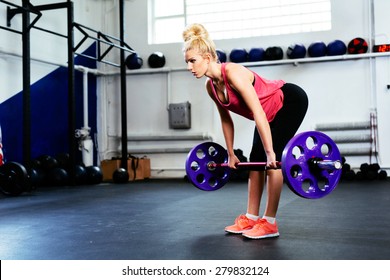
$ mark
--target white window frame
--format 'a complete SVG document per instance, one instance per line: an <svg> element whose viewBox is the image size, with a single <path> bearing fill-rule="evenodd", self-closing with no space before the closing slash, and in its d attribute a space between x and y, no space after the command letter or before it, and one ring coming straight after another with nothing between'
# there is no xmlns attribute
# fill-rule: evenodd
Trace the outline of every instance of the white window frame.
<svg viewBox="0 0 390 280"><path fill-rule="evenodd" d="M172 15L157 17L154 16L154 1L162 1L160 0L149 0L148 4L149 14L149 44L176 43L181 41L181 32L186 25L195 21L204 24L214 40L255 37L275 35L294 34L307 32L326 31L331 29L331 0L216 0L212 1L208 0L182 0L184 7L182 13ZM183 19L182 24L176 31L175 37L177 39L169 41L166 33L159 38L156 33L158 20L175 19ZM212 22L218 14L218 11L224 11L221 15L222 21ZM199 13L194 16L190 13L198 7L205 13ZM242 6L246 8L241 12L247 14L241 17L237 9ZM314 14L308 9L317 7L317 11ZM221 27L231 26L230 30L221 30ZM264 16L261 18L256 18L256 12ZM317 21L322 16L324 22ZM231 18L231 21L226 21L226 18ZM168 4L172 0L166 0ZM240 5L236 5L241 1ZM324 10L318 10L324 8Z"/></svg>

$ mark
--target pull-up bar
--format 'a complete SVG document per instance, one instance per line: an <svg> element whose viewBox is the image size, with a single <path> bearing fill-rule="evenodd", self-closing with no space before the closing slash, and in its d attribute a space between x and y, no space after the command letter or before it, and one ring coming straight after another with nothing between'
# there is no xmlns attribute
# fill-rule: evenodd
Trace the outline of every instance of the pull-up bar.
<svg viewBox="0 0 390 280"><path fill-rule="evenodd" d="M124 41L122 47L121 40L117 38L73 21L72 26L80 32L84 36L73 49L75 54L89 59L98 61L116 67L120 67L121 63L117 63L110 61L104 59L113 48L123 50L130 53L134 53L134 50L127 44ZM28 8L20 7L7 1L0 0L2 2L13 6L14 8L7 7L7 27L0 26L0 28L9 31L20 34L23 34L23 32L11 28L11 21L14 17L16 15L25 11L33 13L37 15L27 28L28 29L34 28L34 29L67 39L69 36L34 25L40 19L42 15L41 11L48 10L58 9L67 7L67 3L61 3L42 5L34 6L28 3ZM97 58L76 52L88 38L97 42L98 42ZM103 44L109 46L104 52L102 46ZM91 35L92 32L95 36Z"/></svg>
<svg viewBox="0 0 390 280"><path fill-rule="evenodd" d="M129 45L124 42L122 47L122 40L112 36L105 34L101 32L75 22L73 25L76 29L80 31L84 36L76 46L75 45L74 51L76 51L87 39L91 39L98 42L98 56L96 60L113 66L120 67L122 62L118 64L105 60L104 59L107 54L114 48L127 52L134 53L134 51ZM108 48L102 53L102 44L108 45ZM89 35L89 32L95 33L96 36ZM77 54L85 57L92 58L83 54Z"/></svg>
<svg viewBox="0 0 390 280"><path fill-rule="evenodd" d="M115 66L120 67L121 77L121 111L122 133L122 144L127 143L127 136L126 81L126 67L124 62L125 52L129 52L134 53L134 50L124 42L124 0L119 0L119 11L120 39L104 34L101 32L74 22L73 11L73 2L69 0L67 2L35 6L31 5L30 0L22 0L22 7L4 0L0 0L0 3L4 3L14 8L7 7L7 27L0 27L2 29L22 35L23 47L23 151L23 155L25 164L29 165L31 161L30 106L30 64L31 60L30 55L30 30L32 28L62 37L67 38L68 44L68 86L69 138L69 148L70 164L75 166L75 153L77 146L76 140L74 136L75 128L75 98L74 85L75 75L74 56L77 50L88 38L99 42L98 47L98 57L96 58L81 54L77 54L82 56ZM34 26L42 15L42 11L49 10L60 9L64 7L67 11L67 35L63 35L56 32ZM116 48L120 50L120 63L118 64L103 60L108 53L112 48ZM11 29L11 19L18 14L22 14L23 20L22 31ZM127 169L127 144L122 146L122 167ZM75 48L74 46L74 30L75 28L81 32L84 36ZM109 47L101 54L101 44L105 44ZM70 169L70 178L74 183L74 170ZM37 15L31 23L30 16L31 12ZM95 36L89 35L91 31L97 34Z"/></svg>
<svg viewBox="0 0 390 280"><path fill-rule="evenodd" d="M73 20L73 3L69 0L67 2L49 5L33 6L29 0L21 0L22 4L21 6L2 0L0 2L7 5L7 27L2 27L2 29L16 33L21 34L22 38L23 92L23 159L26 166L29 167L31 163L31 104L30 100L31 96L31 67L30 44L30 31L42 15L41 11L51 9L66 8L67 12L67 19L68 27L67 31L68 47L68 107L69 117L68 121L69 129L69 153L71 165L75 164L75 152L77 148L77 143L73 136L75 129L75 104L74 82L75 78L74 73L73 30L72 26ZM22 15L22 32L11 29L11 21L17 13ZM74 170L70 168L70 178L74 180ZM34 14L37 16L31 21L30 14Z"/></svg>

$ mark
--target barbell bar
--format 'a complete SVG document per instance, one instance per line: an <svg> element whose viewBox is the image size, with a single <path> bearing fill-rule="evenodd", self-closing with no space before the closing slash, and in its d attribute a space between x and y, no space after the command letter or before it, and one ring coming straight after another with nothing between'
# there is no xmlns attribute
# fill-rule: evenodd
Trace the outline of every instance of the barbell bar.
<svg viewBox="0 0 390 280"><path fill-rule="evenodd" d="M311 163L313 165L317 165L318 168L323 169L331 170L340 169L342 168L342 164L340 160L332 161L334 160L319 160L313 159ZM265 162L240 162L235 166L238 167L246 167L250 169L252 167L263 167L266 169L276 169L274 168L267 168L267 163ZM214 170L215 168L224 167L229 167L228 163L221 163L209 162L206 167L210 170ZM277 169L281 168L282 164L282 162L277 162Z"/></svg>
<svg viewBox="0 0 390 280"><path fill-rule="evenodd" d="M304 198L313 199L321 198L333 191L336 187L341 176L342 170L341 156L338 147L331 138L322 132L314 131L307 131L296 135L291 139L283 150L282 159L278 164L282 171L285 182L294 193ZM223 147L216 143L210 142L205 142L194 147L189 153L186 160L186 169L187 177L193 185L202 190L209 191L214 191L222 187L228 182L231 169L228 167L228 156L226 151ZM266 162L241 162L237 164L237 168L247 168L253 170L262 170L266 169Z"/></svg>

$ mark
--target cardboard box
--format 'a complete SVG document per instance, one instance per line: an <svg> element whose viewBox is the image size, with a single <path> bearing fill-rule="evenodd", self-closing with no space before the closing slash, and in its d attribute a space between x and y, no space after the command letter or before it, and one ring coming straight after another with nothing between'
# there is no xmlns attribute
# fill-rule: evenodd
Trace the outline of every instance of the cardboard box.
<svg viewBox="0 0 390 280"><path fill-rule="evenodd" d="M111 181L112 179L113 174L116 169L120 167L121 163L122 162L118 159L114 159L116 160L105 160L101 161L101 168L103 175L103 181Z"/></svg>
<svg viewBox="0 0 390 280"><path fill-rule="evenodd" d="M127 168L129 175L129 181L136 180L140 180L144 179L143 167L142 160L139 158L131 157L133 158L129 158L127 164Z"/></svg>
<svg viewBox="0 0 390 280"><path fill-rule="evenodd" d="M144 157L142 159L141 157L141 162L143 170L143 175L145 179L150 178L151 176L151 165L150 158Z"/></svg>

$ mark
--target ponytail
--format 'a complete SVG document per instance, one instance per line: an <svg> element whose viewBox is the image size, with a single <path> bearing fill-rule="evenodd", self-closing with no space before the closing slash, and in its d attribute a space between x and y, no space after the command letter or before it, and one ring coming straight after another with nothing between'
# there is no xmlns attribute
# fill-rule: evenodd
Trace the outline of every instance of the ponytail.
<svg viewBox="0 0 390 280"><path fill-rule="evenodd" d="M214 43L209 36L208 32L203 25L195 23L188 26L186 28L183 32L182 37L183 35L184 44L183 51L185 52L191 50L197 50L201 55L210 54L213 59L217 60L216 48Z"/></svg>

